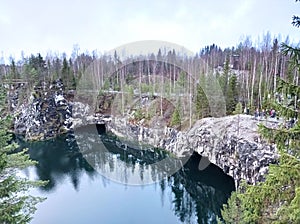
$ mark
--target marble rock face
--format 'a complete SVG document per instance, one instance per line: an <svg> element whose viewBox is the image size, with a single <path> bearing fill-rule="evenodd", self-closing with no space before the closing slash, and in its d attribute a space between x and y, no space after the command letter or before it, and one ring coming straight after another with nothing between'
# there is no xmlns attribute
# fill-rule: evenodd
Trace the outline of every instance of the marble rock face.
<svg viewBox="0 0 300 224"><path fill-rule="evenodd" d="M265 142L260 136L258 132L258 121L247 115L237 115L218 118L205 118L196 122L192 128L184 132L175 130L167 127L158 129L153 129L128 123L123 119L113 119L108 125L108 130L123 138L130 140L163 148L179 156L190 154L194 151L206 158L211 162L218 166L227 174L234 178L236 186L238 187L242 179L251 184L255 184L258 182L263 181L268 170L269 164L277 162L279 157L276 146Z"/></svg>
<svg viewBox="0 0 300 224"><path fill-rule="evenodd" d="M35 87L29 100L20 105L14 112L14 130L16 134L22 135L28 140L42 140L54 137L59 134L65 133L69 131L72 125L72 108L70 104L66 99L64 95L64 87L62 81L59 79L54 81L49 86L45 83L41 83Z"/></svg>

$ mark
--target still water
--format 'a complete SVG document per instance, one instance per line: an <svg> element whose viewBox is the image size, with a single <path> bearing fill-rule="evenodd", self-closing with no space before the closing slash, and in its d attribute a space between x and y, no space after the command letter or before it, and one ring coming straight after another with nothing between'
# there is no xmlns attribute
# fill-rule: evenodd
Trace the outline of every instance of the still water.
<svg viewBox="0 0 300 224"><path fill-rule="evenodd" d="M221 205L226 202L230 194L234 189L234 181L217 167L211 164L205 170L199 170L198 166L201 156L195 153L188 160L177 172L171 175L165 175L164 171L158 167L149 169L150 165L171 155L161 150L151 149L136 150L123 144L118 139L104 134L98 135L86 132L79 142L74 137L65 135L48 141L27 143L19 142L21 148L28 147L31 158L38 161L38 165L24 170L24 174L33 179L48 180L49 182L46 186L33 190L31 194L48 198L38 205L31 224L55 224L59 223L66 224L99 223L103 224L134 223L162 223L166 224L181 223L216 223L216 217L220 215ZM93 144L100 145L99 141L107 149L95 151L91 150L81 151L89 147ZM133 179L138 181L131 185ZM154 181L148 182L149 178Z"/></svg>

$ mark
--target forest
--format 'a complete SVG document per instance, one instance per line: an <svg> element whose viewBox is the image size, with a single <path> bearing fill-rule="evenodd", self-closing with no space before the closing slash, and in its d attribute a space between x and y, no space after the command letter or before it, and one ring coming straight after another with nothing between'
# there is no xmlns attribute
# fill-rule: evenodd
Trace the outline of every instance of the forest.
<svg viewBox="0 0 300 224"><path fill-rule="evenodd" d="M183 120L187 120L187 126L191 126L194 121L200 118L217 115L213 111L219 111L223 102L227 115L236 113L236 109L248 107L252 115L256 109L271 109L272 102L281 97L281 93L277 92L277 77L296 85L299 85L299 72L289 64L290 55L283 52L280 45L293 45L288 38L282 43L279 37L274 37L268 32L262 36L262 40L253 42L249 35L235 47L222 49L215 44L203 48L192 57L181 54L173 49L167 50L163 48L159 49L157 53L152 53L145 56L131 56L122 60L116 51L111 55L101 54L97 51L81 53L79 45L74 45L71 56L67 57L65 53L54 55L50 53L43 57L39 52L28 57L23 56L20 61L10 58L10 64L0 64L0 77L3 83L26 83L26 92L20 101L33 90L34 86L43 82L51 83L54 79L61 78L67 91L79 89L93 89L101 95L101 91L120 91L126 95L122 94L120 113L124 114L126 101L134 93L147 94L153 97L158 94L173 98L177 95L182 94L180 99L173 99L172 103ZM162 116L165 111L161 102L160 110ZM212 101L218 96L222 97L219 101ZM88 82L88 87L82 87ZM221 112L218 116L225 116ZM94 105L96 110L98 105Z"/></svg>

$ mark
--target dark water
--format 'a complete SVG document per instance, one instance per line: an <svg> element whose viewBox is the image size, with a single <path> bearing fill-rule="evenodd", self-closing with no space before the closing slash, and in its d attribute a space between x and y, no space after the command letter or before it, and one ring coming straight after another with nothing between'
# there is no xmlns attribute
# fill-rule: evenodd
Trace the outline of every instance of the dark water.
<svg viewBox="0 0 300 224"><path fill-rule="evenodd" d="M88 132L79 140L66 135L48 141L28 143L20 142L21 147L28 147L31 158L39 162L37 166L28 169L23 172L32 179L49 180L48 185L32 191L32 194L47 197L45 201L37 206L37 210L31 224L78 223L168 223L216 223L216 215L220 216L220 209L234 189L234 181L217 167L211 164L206 169L199 171L198 165L201 158L198 154L194 153L183 167L171 176L165 175L160 167L149 169L156 161L171 156L161 150L150 149L144 150L138 150L126 147L114 138L103 135L94 135ZM107 150L90 151L81 149L88 149L93 144L98 144L99 138ZM141 184L131 185L131 180L138 180ZM149 179L154 180L149 185ZM113 174L117 178L110 178Z"/></svg>

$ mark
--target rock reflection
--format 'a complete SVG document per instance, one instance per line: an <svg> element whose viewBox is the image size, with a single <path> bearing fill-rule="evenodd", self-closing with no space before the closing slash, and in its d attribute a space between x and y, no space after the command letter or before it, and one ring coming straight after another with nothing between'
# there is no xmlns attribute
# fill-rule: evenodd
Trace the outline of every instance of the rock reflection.
<svg viewBox="0 0 300 224"><path fill-rule="evenodd" d="M194 153L182 169L172 176L168 180L171 185L174 196L173 202L175 214L179 217L182 222L190 223L190 218L194 215L197 217L198 223L216 223L216 216L220 216L220 208L226 201L235 187L234 182L232 178L224 174L222 170L211 163L209 167L202 171L197 170L201 157L198 153Z"/></svg>
<svg viewBox="0 0 300 224"><path fill-rule="evenodd" d="M200 223L216 223L216 215L220 216L220 209L222 204L226 202L230 194L234 189L234 183L232 178L224 174L221 169L211 164L205 169L201 171L198 168L201 156L195 153L188 160L178 171L169 177L167 170L172 169L172 163L164 166L155 165L157 161L171 157L167 152L152 148L139 150L129 146L118 139L104 135L97 135L87 132L75 137L82 139L76 142L74 136L62 136L55 139L42 142L27 143L23 142L21 145L28 148L31 158L39 162L36 168L36 173L41 180L49 180L49 184L42 189L47 191L54 190L62 178L71 178L74 188L78 189L81 173L85 172L93 178L98 173L107 176L113 177L112 179L126 183L130 183L134 181L141 183L149 183L148 180L157 181L160 187L162 200L163 201L164 190L169 187L172 192L172 209L181 222L186 223L193 223L195 219ZM173 160L180 163L180 160Z"/></svg>
<svg viewBox="0 0 300 224"><path fill-rule="evenodd" d="M122 140L113 136L103 135L98 135L96 127L91 125L89 128L82 128L76 131L76 142L83 156L94 169L99 173L109 179L121 183L131 185L140 185L151 184L169 176L182 168L183 164L185 164L189 157L189 155L179 159L175 157L163 150L156 149L152 147L142 146L143 150L139 144Z"/></svg>

